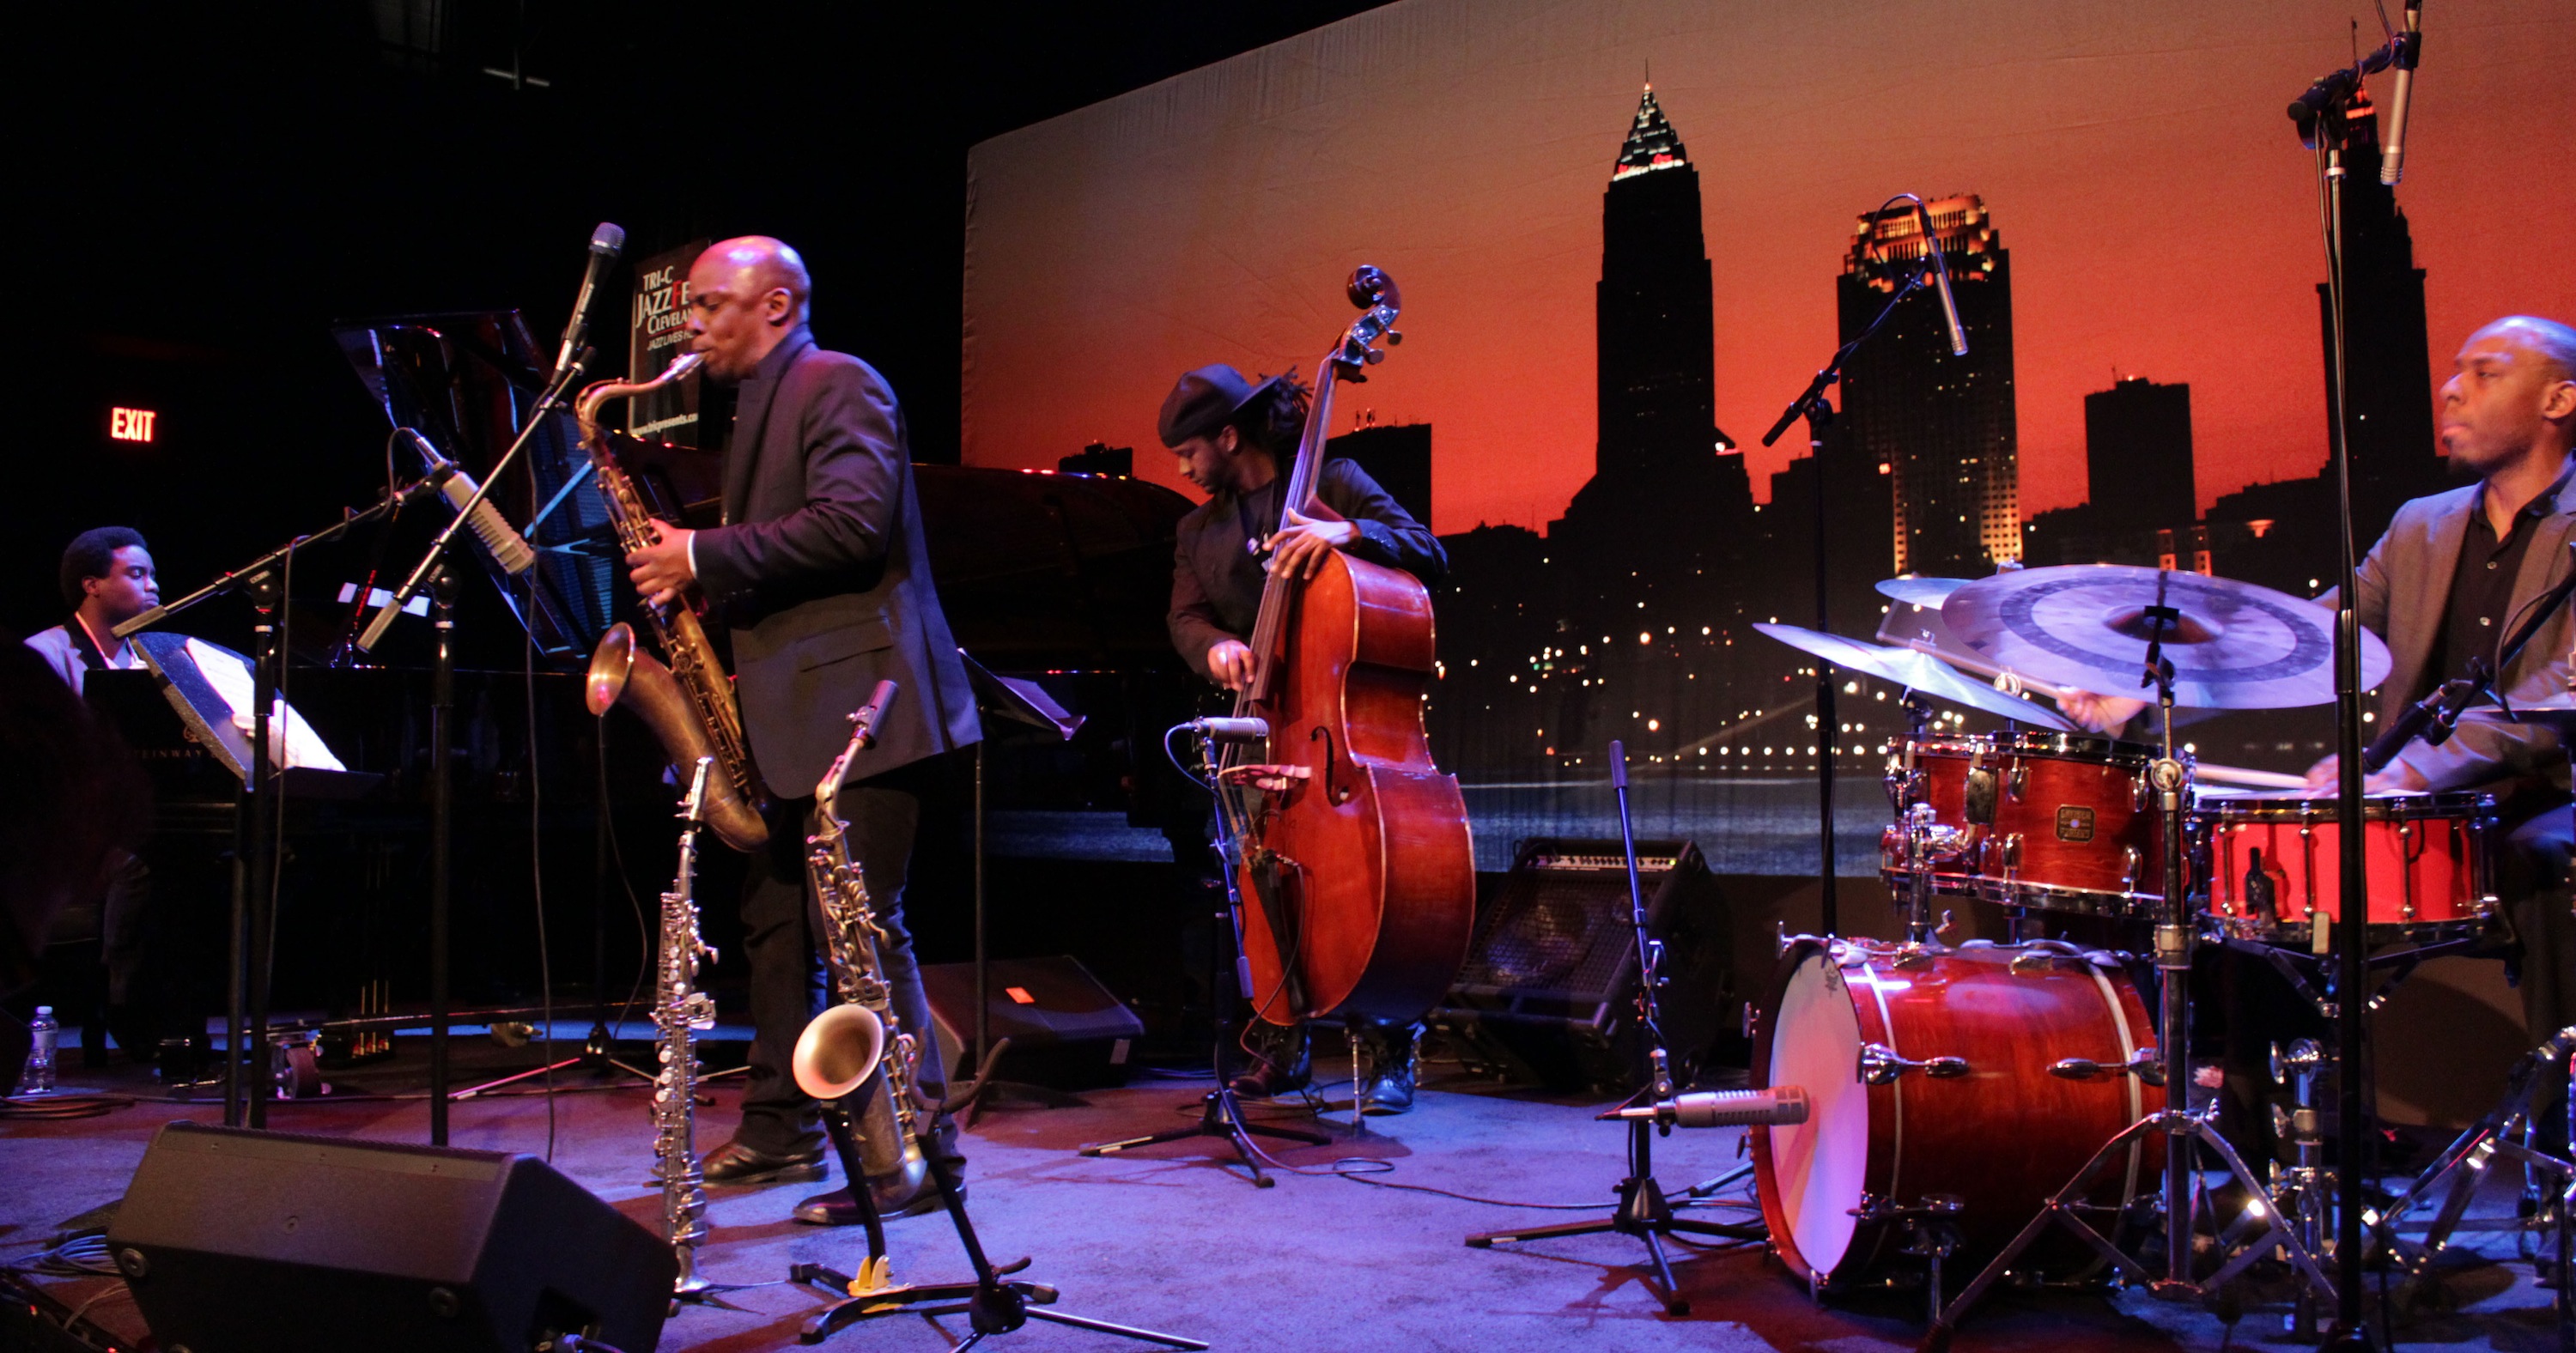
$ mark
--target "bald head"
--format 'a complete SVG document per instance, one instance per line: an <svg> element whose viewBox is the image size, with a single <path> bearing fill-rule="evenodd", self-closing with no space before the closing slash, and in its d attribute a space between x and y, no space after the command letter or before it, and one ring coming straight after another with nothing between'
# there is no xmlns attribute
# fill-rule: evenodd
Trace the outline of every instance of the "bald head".
<svg viewBox="0 0 2576 1353"><path fill-rule="evenodd" d="M784 242L768 236L742 236L713 244L696 259L689 272L688 328L693 336L692 350L706 354L709 374L721 379L738 382L752 374L760 362L808 318L811 278L799 254Z"/></svg>
<svg viewBox="0 0 2576 1353"><path fill-rule="evenodd" d="M2576 380L2576 329L2554 320L2530 315L2513 315L2491 322L2471 336L2470 343L2493 337L2509 340L2537 354L2559 380Z"/></svg>

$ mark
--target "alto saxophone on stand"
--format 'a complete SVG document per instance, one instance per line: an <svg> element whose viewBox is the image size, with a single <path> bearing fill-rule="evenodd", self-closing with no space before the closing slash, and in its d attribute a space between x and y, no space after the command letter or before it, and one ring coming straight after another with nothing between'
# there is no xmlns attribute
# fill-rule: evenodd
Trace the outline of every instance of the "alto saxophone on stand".
<svg viewBox="0 0 2576 1353"><path fill-rule="evenodd" d="M702 1165L694 1144L694 1113L698 1079L694 1032L714 1027L716 1011L710 995L695 989L701 958L713 963L716 952L703 943L694 891L697 844L713 758L697 760L683 809L678 866L671 890L663 894L655 1008L659 1070L654 1092L655 1152L662 1193L663 1227L679 1267L674 1296L682 1300L713 1289L694 1269L695 1250L708 1234Z"/></svg>
<svg viewBox="0 0 2576 1353"><path fill-rule="evenodd" d="M927 1123L915 1079L921 1043L891 1010L890 990L878 958L883 934L836 802L840 788L859 752L874 744L876 724L895 695L895 682L881 681L865 706L851 715L854 735L816 786L815 832L808 838L807 869L826 924L827 956L837 1002L813 1019L799 1037L790 1065L799 1088L830 1107L864 1086L872 1071L883 1069L883 1094L869 1097L861 1112L860 1136L882 1167L872 1173L898 1175L907 1190L918 1189L928 1171L919 1138ZM855 1196L867 1190L868 1178L855 1174L848 1182Z"/></svg>
<svg viewBox="0 0 2576 1353"><path fill-rule="evenodd" d="M648 724L678 768L712 757L721 773L710 782L705 821L729 847L748 852L766 843L769 831L761 810L767 794L751 758L730 682L694 611L684 602L661 609L645 599L642 610L668 665L639 649L631 626L614 624L596 646L585 679L585 705L596 716L623 702ZM597 420L602 403L666 387L696 370L704 356L690 352L648 382L605 380L586 387L575 403L575 416L623 553L659 542L660 533L632 479L619 467Z"/></svg>

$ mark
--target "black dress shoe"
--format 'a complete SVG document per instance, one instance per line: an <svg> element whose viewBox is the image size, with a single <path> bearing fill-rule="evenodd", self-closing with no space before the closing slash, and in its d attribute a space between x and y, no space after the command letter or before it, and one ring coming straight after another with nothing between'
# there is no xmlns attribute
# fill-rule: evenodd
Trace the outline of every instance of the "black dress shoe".
<svg viewBox="0 0 2576 1353"><path fill-rule="evenodd" d="M926 1177L908 1187L899 1176L870 1180L870 1190L881 1220L891 1221L926 1213L944 1206L935 1182ZM846 1188L807 1197L793 1210L793 1219L800 1223L823 1226L862 1225L862 1214ZM966 1185L962 1181L956 1186L961 1203L966 1195Z"/></svg>
<svg viewBox="0 0 2576 1353"><path fill-rule="evenodd" d="M708 1185L759 1185L793 1182L808 1182L823 1178L826 1174L820 1147L809 1152L787 1155L774 1155L744 1146L735 1140L729 1140L705 1156L701 1169L704 1180Z"/></svg>

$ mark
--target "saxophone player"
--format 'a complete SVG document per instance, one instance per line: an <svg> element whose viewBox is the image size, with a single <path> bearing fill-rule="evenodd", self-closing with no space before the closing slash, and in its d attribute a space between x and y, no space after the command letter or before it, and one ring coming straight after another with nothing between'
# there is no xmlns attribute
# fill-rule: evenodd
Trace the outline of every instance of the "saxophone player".
<svg viewBox="0 0 2576 1353"><path fill-rule="evenodd" d="M736 691L751 755L769 786L805 788L810 796L774 804L768 847L753 854L741 904L755 1033L741 1123L733 1138L705 1157L708 1184L773 1184L824 1176L818 1107L795 1086L790 1062L798 1036L825 997L818 957L824 923L803 863L816 783L848 738L847 716L883 678L904 689L864 768L839 797L853 849L887 930L881 957L895 1015L922 1040L918 1087L933 1101L944 1093L946 1068L901 911L902 891L932 759L978 740L981 731L967 676L933 588L900 407L883 377L859 358L819 348L807 326L811 279L798 253L777 239L750 235L713 244L690 267L686 325L711 377L740 387L723 477L723 526L694 531L661 522L659 540L627 556L636 590L663 605L694 586L731 634ZM879 1211L892 1218L936 1206L936 1191L901 1183L901 1142L868 1140L862 1151ZM828 1192L800 1202L795 1219L817 1225L858 1221L854 1200ZM954 1125L942 1114L920 1146L962 1171Z"/></svg>

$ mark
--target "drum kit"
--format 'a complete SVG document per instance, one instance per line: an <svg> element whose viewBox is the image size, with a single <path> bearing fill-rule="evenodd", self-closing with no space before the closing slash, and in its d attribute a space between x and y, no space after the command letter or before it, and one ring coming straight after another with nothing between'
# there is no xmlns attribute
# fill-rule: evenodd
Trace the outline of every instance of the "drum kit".
<svg viewBox="0 0 2576 1353"><path fill-rule="evenodd" d="M1757 1190L1774 1252L1818 1294L1924 1283L1935 1343L1995 1280L2088 1281L2115 1273L2164 1295L2210 1301L2259 1259L2283 1259L2302 1333L2336 1297L2324 1265L2334 1234L2315 1088L2332 1046L2305 1039L2275 1053L2275 1073L2300 1106L2282 1120L2297 1157L2258 1178L2214 1128L2214 1112L2186 1108L2193 952L2218 944L2267 957L2329 1018L2339 1007L2322 955L2339 911L2338 801L2289 776L2200 765L2173 750L2172 708L2260 709L2332 702L2334 613L2285 593L2197 574L2111 565L2014 570L1976 581L1904 578L1880 585L1898 603L1878 645L1773 624L1758 628L1805 653L1904 687L1911 731L1891 747L1881 872L1900 904L1901 940L1783 935L1782 960L1753 1032L1755 1089L1804 1092L1805 1119L1752 1128ZM2493 798L2457 793L2372 795L2364 815L2374 964L2470 945L2489 924ZM2032 695L2148 694L2163 713L2160 747L2090 735ZM1932 908L1952 898L2000 906L2005 938L1946 945ZM2020 725L1990 735L1931 731L1927 698L1986 712ZM2071 915L2109 948L2041 937L2037 923ZM2363 686L2385 679L2390 655L2364 632ZM1982 1269L1945 1306L1944 1263ZM2367 1221L2391 1249L2394 1208ZM2233 1175L2234 1189L2203 1179L2206 1161Z"/></svg>

